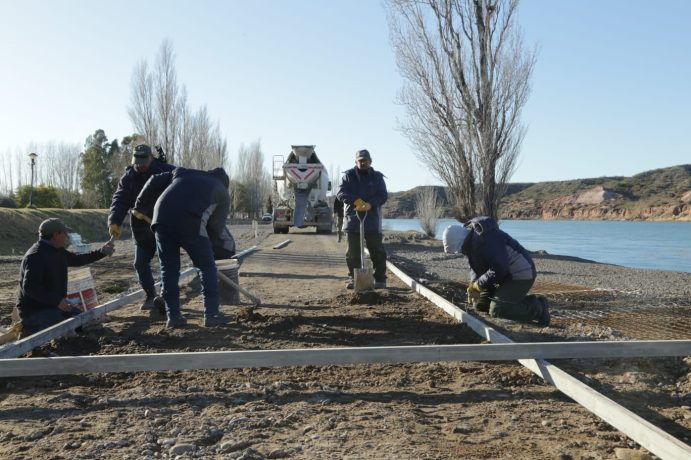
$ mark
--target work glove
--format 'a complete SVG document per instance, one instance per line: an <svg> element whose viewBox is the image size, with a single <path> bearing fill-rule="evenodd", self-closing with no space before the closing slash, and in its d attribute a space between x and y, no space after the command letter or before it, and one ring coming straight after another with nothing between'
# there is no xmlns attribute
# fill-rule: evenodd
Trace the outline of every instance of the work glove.
<svg viewBox="0 0 691 460"><path fill-rule="evenodd" d="M114 253L115 249L113 244L109 242L102 246L99 251L104 255L106 256L110 256Z"/></svg>
<svg viewBox="0 0 691 460"><path fill-rule="evenodd" d="M132 215L138 219L142 220L148 223L151 223L151 219L143 213L135 209L132 209L131 212Z"/></svg>
<svg viewBox="0 0 691 460"><path fill-rule="evenodd" d="M363 212L371 210L371 204L370 204L359 198L354 201L355 209L355 210L359 212Z"/></svg>
<svg viewBox="0 0 691 460"><path fill-rule="evenodd" d="M116 239L120 237L122 233L122 229L119 225L115 224L111 224L108 226L109 234L112 238Z"/></svg>
<svg viewBox="0 0 691 460"><path fill-rule="evenodd" d="M474 301L475 301L480 298L481 290L477 282L471 282L468 287L467 290L467 300L469 304L473 304L474 306Z"/></svg>

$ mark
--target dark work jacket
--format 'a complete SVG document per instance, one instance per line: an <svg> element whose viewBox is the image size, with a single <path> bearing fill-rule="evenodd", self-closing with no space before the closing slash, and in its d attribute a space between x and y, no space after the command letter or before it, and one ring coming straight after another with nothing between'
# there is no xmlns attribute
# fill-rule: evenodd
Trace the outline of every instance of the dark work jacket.
<svg viewBox="0 0 691 460"><path fill-rule="evenodd" d="M154 158L147 172L139 172L131 165L127 167L125 173L121 176L116 190L113 196L108 220L108 224L113 224L121 225L130 209L134 208L136 199L148 179L153 175L174 170L175 166L160 162ZM148 223L134 217L131 221L132 231L136 244L151 248L155 247L155 243L153 234Z"/></svg>
<svg viewBox="0 0 691 460"><path fill-rule="evenodd" d="M146 183L135 203L135 208L146 215L153 216L151 225L154 230L160 226L174 231L183 236L201 235L206 237L223 235L227 218L230 208L230 196L228 190L228 176L221 167L210 171L203 171L178 167L172 171L155 175Z"/></svg>
<svg viewBox="0 0 691 460"><path fill-rule="evenodd" d="M470 276L471 281L477 281L480 287L487 288L493 285L499 285L506 281L513 280L527 280L536 278L536 271L534 263L528 251L509 235L503 231L499 229L497 222L491 217L482 216L474 218L465 225L471 229L462 246L461 251L467 258L471 269Z"/></svg>
<svg viewBox="0 0 691 460"><path fill-rule="evenodd" d="M355 200L359 198L371 204L372 208L366 215L364 229L365 233L382 233L381 206L389 199L383 174L370 167L367 173L363 173L354 168L345 171L337 192L337 198L344 203L344 228L347 233L359 233L359 222L354 205ZM359 216L364 217L365 213L361 212Z"/></svg>
<svg viewBox="0 0 691 460"><path fill-rule="evenodd" d="M20 267L19 291L17 301L17 306L21 318L23 319L43 309L54 309L67 295L68 267L76 267L89 264L105 257L99 250L81 254L77 254L62 248L56 248L46 240L39 240L25 254Z"/></svg>
<svg viewBox="0 0 691 460"><path fill-rule="evenodd" d="M344 207L343 202L342 202L336 197L334 200L334 214L339 217L343 217L344 213Z"/></svg>

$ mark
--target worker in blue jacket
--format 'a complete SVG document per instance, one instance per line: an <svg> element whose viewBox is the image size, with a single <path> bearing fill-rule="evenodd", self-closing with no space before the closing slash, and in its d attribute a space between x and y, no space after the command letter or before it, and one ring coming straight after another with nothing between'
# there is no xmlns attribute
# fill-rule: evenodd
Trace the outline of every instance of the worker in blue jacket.
<svg viewBox="0 0 691 460"><path fill-rule="evenodd" d="M180 258L180 247L187 252L200 275L205 314L204 326L224 325L229 319L219 311L219 298L217 272L212 241L227 233L226 220L230 209L229 178L223 167L208 171L202 171L177 167L172 171L153 176L145 185L135 203L137 213L152 215L151 224L155 236L162 277L162 295L167 315L167 327L176 328L185 326L186 322L180 311L179 286Z"/></svg>
<svg viewBox="0 0 691 460"><path fill-rule="evenodd" d="M350 280L346 286L349 290L353 288L353 269L361 268L360 251L360 219L364 218L364 236L365 244L370 254L374 269L375 289L381 289L386 288L386 264L387 256L383 246L382 237L382 221L381 206L389 199L383 174L371 167L372 161L370 153L364 149L356 152L355 167L346 171L343 176L337 192L337 197L344 205L344 227L347 238L347 246L346 259Z"/></svg>
<svg viewBox="0 0 691 460"><path fill-rule="evenodd" d="M174 166L163 162L153 157L151 147L145 144L135 146L133 153L133 164L127 167L124 173L119 180L116 191L113 196L108 219L108 227L111 238L116 239L120 237L122 232L122 225L130 209L134 208L136 199L148 179L153 175L173 170ZM156 252L156 245L153 233L148 223L137 219L131 219L132 233L135 245L134 266L140 285L147 295L140 310L152 310L156 294L155 283L151 268L151 262Z"/></svg>
<svg viewBox="0 0 691 460"><path fill-rule="evenodd" d="M464 225L457 224L448 226L443 233L444 251L448 253L460 253L467 257L470 268L470 283L468 289L468 297L478 311L489 312L490 316L522 321L536 321L539 326L549 326L550 316L547 300L544 296L527 295L536 280L536 268L528 251L509 235L500 229L496 221L490 217L475 217Z"/></svg>
<svg viewBox="0 0 691 460"><path fill-rule="evenodd" d="M39 239L26 253L21 262L19 280L19 289L16 306L22 323L21 338L26 337L76 315L81 313L80 309L73 306L67 301L68 268L86 265L113 254L114 248L112 242L108 242L99 249L86 253L78 254L67 250L70 229L60 219L52 218L43 221L39 227Z"/></svg>

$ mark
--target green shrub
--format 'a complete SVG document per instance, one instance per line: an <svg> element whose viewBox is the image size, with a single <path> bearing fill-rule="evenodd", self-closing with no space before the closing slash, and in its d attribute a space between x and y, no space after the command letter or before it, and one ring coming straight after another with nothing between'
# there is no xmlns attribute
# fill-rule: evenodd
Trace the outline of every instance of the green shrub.
<svg viewBox="0 0 691 460"><path fill-rule="evenodd" d="M0 196L0 207L5 208L18 208L17 204L11 197L5 196Z"/></svg>

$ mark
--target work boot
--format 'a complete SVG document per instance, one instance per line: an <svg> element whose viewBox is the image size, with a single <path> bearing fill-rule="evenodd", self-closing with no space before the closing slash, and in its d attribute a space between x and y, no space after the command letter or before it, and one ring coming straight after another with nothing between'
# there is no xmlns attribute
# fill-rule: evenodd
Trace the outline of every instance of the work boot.
<svg viewBox="0 0 691 460"><path fill-rule="evenodd" d="M146 297L143 303L140 307L140 311L146 311L150 310L155 307L154 306L154 300L156 296L156 295L155 291L151 290L145 290L146 294Z"/></svg>
<svg viewBox="0 0 691 460"><path fill-rule="evenodd" d="M230 322L230 318L222 313L219 312L213 315L206 316L206 314L204 318L204 327L222 326L227 324Z"/></svg>
<svg viewBox="0 0 691 460"><path fill-rule="evenodd" d="M538 300L540 301L541 306L541 310L537 318L537 325L541 327L547 327L550 325L551 317L549 310L549 306L546 297L542 296L538 296Z"/></svg>
<svg viewBox="0 0 691 460"><path fill-rule="evenodd" d="M186 326L187 325L187 321L185 317L181 315L179 315L175 316L169 317L166 323L166 328L182 328Z"/></svg>
<svg viewBox="0 0 691 460"><path fill-rule="evenodd" d="M346 289L354 289L354 282L351 278L346 284Z"/></svg>
<svg viewBox="0 0 691 460"><path fill-rule="evenodd" d="M383 280L379 281L375 281L374 285L374 289L386 289L387 286L386 281L387 280Z"/></svg>
<svg viewBox="0 0 691 460"><path fill-rule="evenodd" d="M160 296L156 296L153 301L154 306L156 310L160 313L165 315L166 311L165 310L165 300Z"/></svg>

